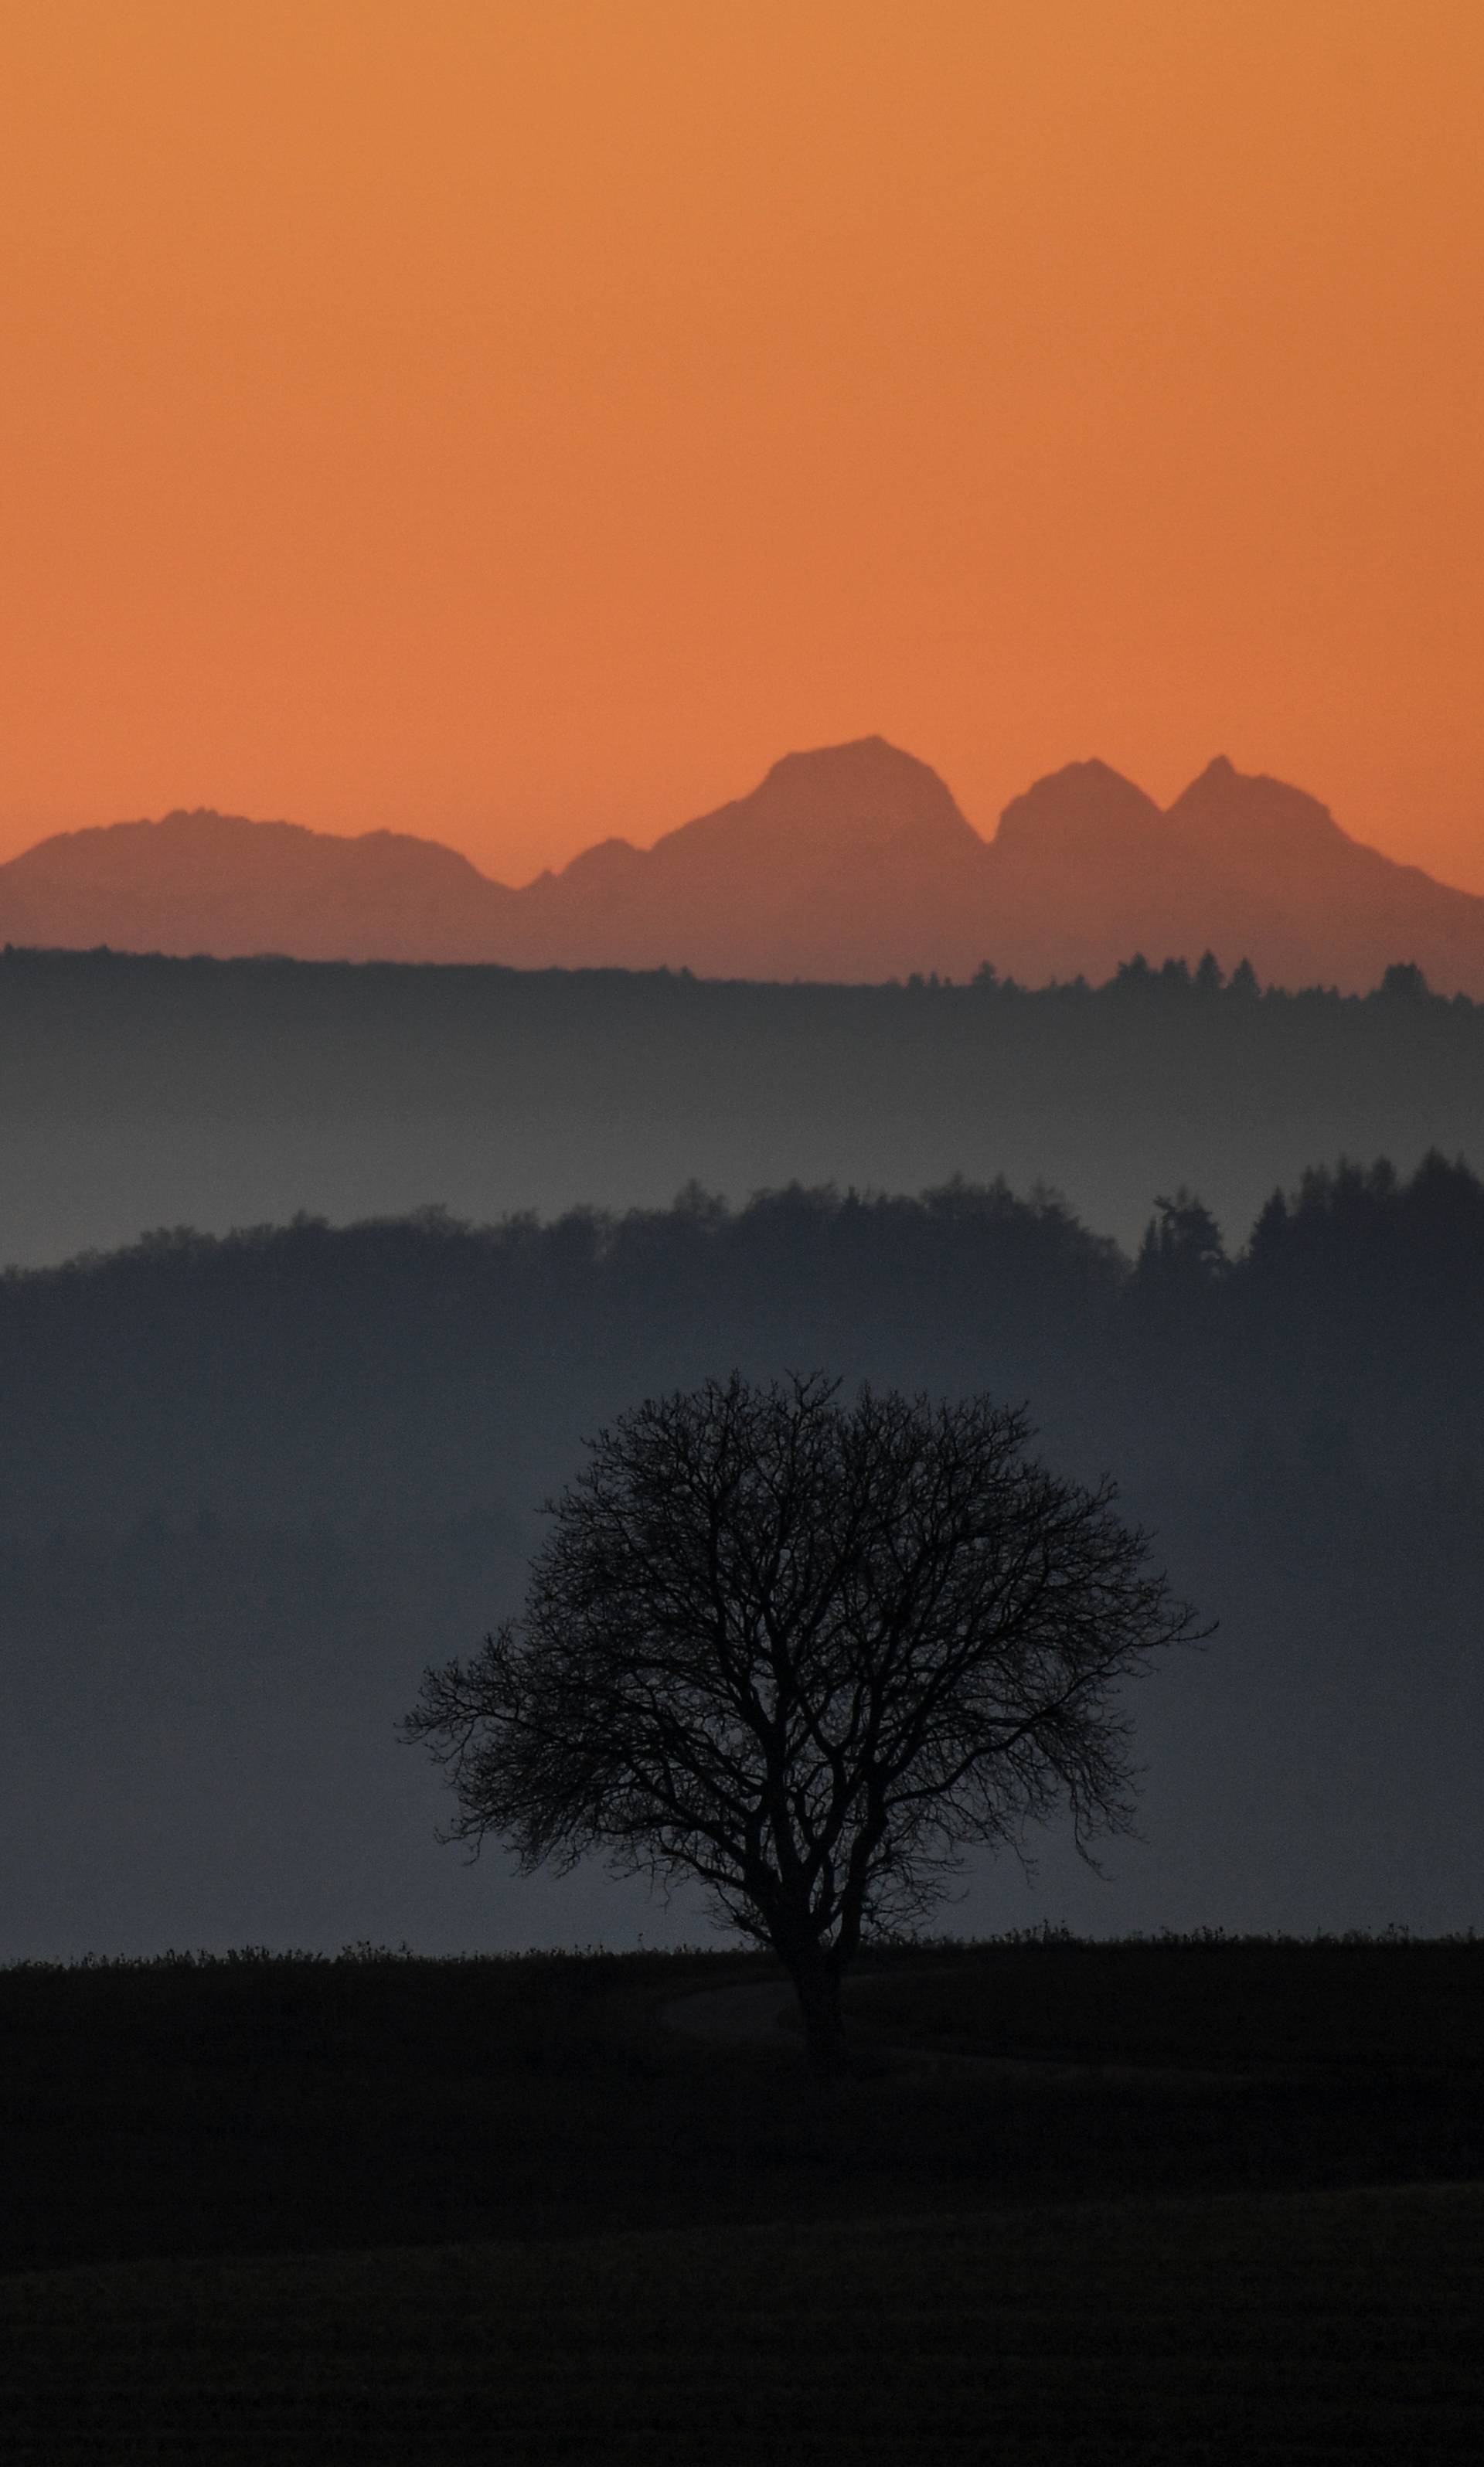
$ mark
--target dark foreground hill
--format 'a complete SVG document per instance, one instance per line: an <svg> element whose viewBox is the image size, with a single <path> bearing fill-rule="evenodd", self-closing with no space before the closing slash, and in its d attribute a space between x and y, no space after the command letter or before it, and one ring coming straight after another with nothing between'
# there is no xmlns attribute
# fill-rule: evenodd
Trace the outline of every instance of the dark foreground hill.
<svg viewBox="0 0 1484 2467"><path fill-rule="evenodd" d="M1484 1669L1477 1609L1484 1589L1484 1187L1438 1159L1404 1183L1382 1169L1318 1177L1265 1210L1241 1258L1227 1261L1205 1211L1174 1194L1135 1264L1054 1204L956 1186L920 1202L786 1191L735 1214L702 1202L621 1220L587 1213L477 1231L436 1218L335 1231L310 1223L223 1242L180 1234L73 1269L0 1280L0 1857L7 1879L0 1956L275 1940L329 1947L364 1935L430 1948L695 1936L703 1922L683 1897L669 1912L593 1871L518 1884L495 1855L472 1869L432 1839L445 1801L432 1768L395 1736L424 1664L466 1653L519 1599L538 1503L577 1468L581 1437L642 1396L719 1372L828 1365L848 1380L1029 1400L1050 1461L1081 1479L1112 1470L1181 1592L1221 1623L1217 1637L1130 1691L1144 1785L1140 1839L1114 1845L1101 1882L1050 1832L1030 1883L1011 1861L976 1867L953 1925L1199 1926L1459 1929L1475 1923L1484 1840Z"/></svg>
<svg viewBox="0 0 1484 2467"><path fill-rule="evenodd" d="M346 839L203 810L56 835L0 868L0 941L39 946L503 963L531 967L688 967L704 977L872 982L933 971L962 981L986 962L1028 983L1106 974L1131 951L1194 962L1209 948L1230 968L1246 957L1266 982L1369 987L1393 962L1418 962L1442 989L1484 994L1484 902L1354 841L1312 795L1217 758L1166 810L1099 760L1073 762L1011 802L993 839L980 837L929 766L874 737L784 758L753 792L662 836L647 850L611 837L518 890L492 881L436 841L382 831Z"/></svg>
<svg viewBox="0 0 1484 2467"><path fill-rule="evenodd" d="M1053 1935L867 1951L846 1990L854 2071L830 2092L809 2081L799 2048L694 2040L666 2022L677 2001L740 1985L789 1998L779 1968L758 1953L581 1953L434 1962L358 1946L329 1959L246 1949L225 1958L0 1970L0 2095L31 2129L10 2158L0 2269L442 2243L491 2235L564 2243L601 2229L707 2229L998 2209L1118 2197L1452 2182L1484 2176L1484 1941L1243 1938L1205 1935L1098 1943ZM147 2176L130 2160L132 2135L147 2135L158 2163ZM918 2062L956 2046L959 2062Z"/></svg>
<svg viewBox="0 0 1484 2467"><path fill-rule="evenodd" d="M1259 2467L1392 2467L1399 2458L1473 2467L1484 2430L1475 2297L1484 2254L1484 2193L1459 2185L1070 2205L1060 2209L911 2217L691 2232L612 2233L544 2248L482 2240L451 2248L45 2274L0 2288L13 2458L53 2467L88 2467L101 2456L154 2456L154 2428L169 2423L175 2456L206 2460L248 2454L285 2467L477 2467L493 2453L530 2467L567 2467L573 2457L643 2467L659 2456L746 2467L765 2454L783 2467L993 2456L998 2467L1201 2467L1226 2454Z"/></svg>
<svg viewBox="0 0 1484 2467"><path fill-rule="evenodd" d="M1382 1153L1409 1172L1429 1148L1484 1156L1484 1007L1429 995L1403 969L1372 995L1259 993L1250 974L1126 965L1107 983L1028 993L1002 982L890 987L720 984L671 975L200 961L15 951L0 957L0 1262L43 1263L173 1223L217 1232L306 1211L343 1220L439 1204L478 1221L514 1211L665 1205L694 1179L735 1202L791 1182L911 1190L963 1177L1058 1187L1087 1222L1136 1242L1154 1194L1191 1182L1239 1240L1272 1188L1316 1163Z"/></svg>
<svg viewBox="0 0 1484 2467"><path fill-rule="evenodd" d="M668 2000L760 1968L717 1956L434 1963L360 1954L330 1963L247 1955L224 1962L0 1974L0 2093L11 2129L0 2242L0 2322L8 2457L53 2467L132 2457L452 2467L458 2462L809 2461L811 2467L993 2456L1003 2467L1204 2467L1215 2457L1331 2467L1475 2459L1484 2419L1476 2291L1484 2249L1479 2100L1480 1944L1219 1942L1103 1945L1036 1940L892 1954L858 1983L861 2022L884 1995L899 2034L960 2006L992 2010L990 2062L866 2049L858 2072L821 2096L790 2051L693 2044L662 2025ZM1050 2012L1094 2062L999 2066Z"/></svg>

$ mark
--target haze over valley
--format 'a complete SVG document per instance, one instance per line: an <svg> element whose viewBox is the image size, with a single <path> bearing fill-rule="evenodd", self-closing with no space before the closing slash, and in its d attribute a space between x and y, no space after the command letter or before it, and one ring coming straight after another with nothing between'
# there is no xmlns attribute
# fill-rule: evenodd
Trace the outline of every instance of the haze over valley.
<svg viewBox="0 0 1484 2467"><path fill-rule="evenodd" d="M1081 1929L1462 1927L1472 1924L1484 1803L1473 1785L1484 1691L1480 1655L1484 1187L1438 1159L1404 1183L1384 1170L1318 1177L1267 1211L1239 1259L1226 1256L1204 1211L1172 1200L1135 1262L1057 1205L960 1186L923 1203L796 1190L730 1213L699 1199L629 1220L586 1213L477 1233L436 1218L339 1231L305 1224L221 1242L181 1234L71 1269L0 1279L0 1417L10 1473L0 1511L7 1652L0 1663L0 1833L8 1875L0 1958L254 1941L334 1947L363 1935L437 1947L696 1938L704 1922L686 1895L669 1911L585 1863L573 1877L519 1880L495 1849L472 1869L433 1839L445 1807L435 1772L395 1737L422 1665L463 1653L519 1602L541 1502L576 1472L582 1441L641 1397L799 1362L911 1392L1029 1399L1048 1462L1089 1482L1110 1468L1180 1590L1221 1624L1208 1647L1176 1655L1134 1690L1143 1779L1140 1837L1112 1846L1104 1884L1056 1830L1036 1841L1037 1881L1009 1858L975 1860L970 1898L944 1912L957 1932L1066 1921Z"/></svg>
<svg viewBox="0 0 1484 2467"><path fill-rule="evenodd" d="M669 1918L592 1872L510 1889L437 1850L435 1778L391 1746L417 1663L458 1651L517 1597L539 1499L567 1476L582 1437L636 1396L729 1368L823 1363L845 1376L1029 1398L1058 1462L1117 1474L1223 1634L1215 1659L1174 1670L1144 1699L1153 1849L1125 1853L1106 1892L1052 1845L1039 1889L976 1868L974 1925L1070 1914L1080 1926L1461 1923L1460 1813L1403 1838L1418 1773L1453 1772L1460 1810L1479 1685L1464 1610L1475 1580L1480 1189L1459 1159L1484 1148L1484 904L1356 845L1302 793L1214 763L1167 812L1096 762L1041 781L981 841L928 767L875 738L781 761L754 793L642 851L612 842L514 892L433 843L380 834L352 841L198 813L57 838L0 871L0 1347L14 1477L0 1520L11 1625L10 1838L86 1803L96 1851L32 1873L0 1952L275 1935L326 1945L364 1931L448 1945L696 1933L684 1896ZM1431 1607L1403 1681L1386 1658L1416 1554L1427 1559ZM1344 1802L1388 1807L1389 1844L1336 1847ZM1275 1700L1288 1731L1271 1805L1253 1816ZM1336 1689L1355 1720L1315 1777ZM121 1737L142 1798L111 1778Z"/></svg>
<svg viewBox="0 0 1484 2467"><path fill-rule="evenodd" d="M1099 762L1072 764L1014 801L986 843L926 764L871 738L782 759L753 793L640 850L614 840L520 890L506 889L436 842L381 833L348 839L198 812L62 835L0 869L0 1117L11 1168L0 1190L0 1261L39 1264L177 1222L215 1232L308 1211L340 1221L439 1204L478 1222L521 1211L662 1206L692 1181L735 1201L791 1181L914 1191L962 1176L1058 1188L1091 1224L1134 1243L1157 1190L1193 1184L1238 1241L1273 1186L1319 1161L1384 1153L1408 1169L1431 1147L1478 1154L1484 1126L1484 1045L1472 1006L1437 998L1484 987L1484 902L1361 848L1303 792L1214 762L1166 812Z"/></svg>
<svg viewBox="0 0 1484 2467"><path fill-rule="evenodd" d="M1462 1924L1473 1843L1467 1774L1477 1720L1478 1277L1484 1200L1457 1155L1484 1152L1484 1005L1436 993L1402 960L1366 994L1262 989L1251 968L1125 962L1102 985L750 984L680 973L10 950L0 957L0 1116L10 1170L1 1191L0 1369L12 1477L0 1524L10 1639L5 1833L25 1874L0 1955L275 1937L329 1946L364 1932L443 1945L695 1935L700 1918L683 1896L669 1916L593 1871L519 1887L439 1851L437 1777L396 1750L393 1729L420 1663L460 1651L518 1596L539 1500L569 1474L581 1437L635 1397L726 1368L823 1363L846 1377L1029 1398L1056 1462L1118 1476L1222 1638L1141 1698L1152 1849L1127 1851L1106 1891L1053 1842L1035 1890L996 1864L979 1867L964 1925L1071 1918L1078 1926ZM1411 1817L1421 1774L1451 1776L1426 1827ZM1362 1799L1384 1819L1339 1849L1345 1808ZM40 1866L21 1854L51 1824L75 1846Z"/></svg>
<svg viewBox="0 0 1484 2467"><path fill-rule="evenodd" d="M1025 992L998 984L868 987L714 983L674 974L220 961L13 951L0 957L0 1261L40 1265L179 1223L215 1233L308 1212L339 1222L438 1205L479 1223L522 1211L665 1206L691 1182L736 1202L792 1181L911 1192L962 1177L1058 1188L1090 1226L1136 1245L1156 1193L1193 1186L1239 1245L1272 1189L1316 1164L1383 1154L1409 1171L1428 1150L1484 1154L1484 1008L1427 994L1405 969L1369 995L1259 993L1251 976L1127 967L1105 985Z"/></svg>

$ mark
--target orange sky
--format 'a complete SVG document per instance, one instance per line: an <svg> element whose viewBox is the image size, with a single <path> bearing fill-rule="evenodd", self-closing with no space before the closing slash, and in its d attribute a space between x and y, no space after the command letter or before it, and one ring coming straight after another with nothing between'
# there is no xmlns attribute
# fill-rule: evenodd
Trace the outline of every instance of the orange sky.
<svg viewBox="0 0 1484 2467"><path fill-rule="evenodd" d="M51 829L201 802L347 830L388 825L445 838L513 880L612 829L642 839L750 784L780 751L879 730L937 764L981 829L1033 775L1094 751L1167 798L1216 750L1308 785L1358 835L1484 890L1484 181L1482 0L6 0L0 45L0 856Z"/></svg>

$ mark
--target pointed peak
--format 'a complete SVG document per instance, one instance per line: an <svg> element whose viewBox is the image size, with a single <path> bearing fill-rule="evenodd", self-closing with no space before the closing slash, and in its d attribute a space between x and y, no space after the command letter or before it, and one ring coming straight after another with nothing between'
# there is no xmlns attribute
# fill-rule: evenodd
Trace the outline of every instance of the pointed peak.
<svg viewBox="0 0 1484 2467"><path fill-rule="evenodd" d="M1144 794L1122 774L1100 758L1095 756L1076 758L1060 767L1056 772L1043 776L1033 783L1031 793L1053 782L1063 781L1088 785L1111 786L1120 791L1133 790L1136 795Z"/></svg>
<svg viewBox="0 0 1484 2467"><path fill-rule="evenodd" d="M1184 830L1253 849L1260 844L1292 847L1340 841L1346 837L1322 803L1299 788L1267 774L1242 774L1225 756L1219 756L1191 782L1168 809L1168 819Z"/></svg>

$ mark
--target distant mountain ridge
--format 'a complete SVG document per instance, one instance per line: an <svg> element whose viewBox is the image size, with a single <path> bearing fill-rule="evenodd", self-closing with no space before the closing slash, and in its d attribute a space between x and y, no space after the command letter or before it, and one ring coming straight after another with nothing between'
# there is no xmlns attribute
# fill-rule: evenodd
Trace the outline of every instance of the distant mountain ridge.
<svg viewBox="0 0 1484 2467"><path fill-rule="evenodd" d="M1214 760L1166 810L1100 760L1074 761L1011 801L992 841L976 831L930 766L876 736L783 757L751 793L666 834L647 849L608 838L518 890L496 882L440 842L383 830L348 838L200 810L58 834L0 867L0 941L39 946L334 959L501 963L524 967L684 967L709 977L871 982L921 972L964 979L986 962L1030 985L1081 974L1099 981L1137 949L1154 962L1214 951L1226 967L1246 957L1266 982L1367 989L1396 961L1417 962L1437 989L1484 995L1484 898L1449 887L1350 838L1319 802L1294 786Z"/></svg>

